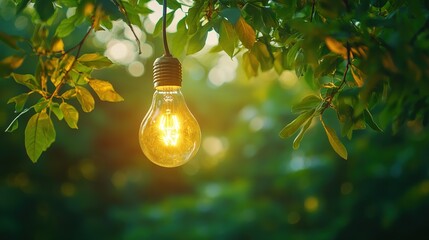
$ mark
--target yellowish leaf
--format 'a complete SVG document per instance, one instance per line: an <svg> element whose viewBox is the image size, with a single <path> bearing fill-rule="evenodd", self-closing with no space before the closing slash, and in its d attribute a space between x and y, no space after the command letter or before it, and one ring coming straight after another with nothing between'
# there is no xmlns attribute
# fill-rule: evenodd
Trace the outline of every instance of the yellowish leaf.
<svg viewBox="0 0 429 240"><path fill-rule="evenodd" d="M356 67L352 65L351 71L352 73L352 75L358 87L362 87L364 85L364 81L365 75L361 70Z"/></svg>
<svg viewBox="0 0 429 240"><path fill-rule="evenodd" d="M237 33L238 37L243 44L246 48L251 49L253 46L256 40L256 35L255 30L244 20L241 16L235 25L235 29Z"/></svg>
<svg viewBox="0 0 429 240"><path fill-rule="evenodd" d="M91 87L96 93L102 101L115 102L123 101L124 100L114 89L111 83L105 81L94 79L89 79L89 84Z"/></svg>
<svg viewBox="0 0 429 240"><path fill-rule="evenodd" d="M324 128L330 144L336 153L341 157L346 160L347 160L347 154L348 156L347 150L343 144L342 144L334 130L334 129L331 128L325 125L324 121L321 118L321 122Z"/></svg>
<svg viewBox="0 0 429 240"><path fill-rule="evenodd" d="M342 43L331 37L326 37L325 40L327 47L333 52L342 56L343 56L344 59L347 59L347 49Z"/></svg>
<svg viewBox="0 0 429 240"><path fill-rule="evenodd" d="M243 54L243 67L247 76L249 78L257 75L259 67L259 62L257 58L252 52L248 51Z"/></svg>
<svg viewBox="0 0 429 240"><path fill-rule="evenodd" d="M90 112L94 109L95 103L94 99L89 91L85 88L80 86L75 86L76 96L84 112Z"/></svg>
<svg viewBox="0 0 429 240"><path fill-rule="evenodd" d="M64 44L61 38L55 38L52 40L51 47L51 51L54 52L63 52L64 50Z"/></svg>

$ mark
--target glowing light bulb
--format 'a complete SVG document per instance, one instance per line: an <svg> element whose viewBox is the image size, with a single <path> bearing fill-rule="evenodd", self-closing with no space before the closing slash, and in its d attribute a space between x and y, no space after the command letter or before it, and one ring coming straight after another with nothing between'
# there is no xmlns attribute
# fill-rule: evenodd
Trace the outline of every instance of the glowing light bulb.
<svg viewBox="0 0 429 240"><path fill-rule="evenodd" d="M149 160L158 165L165 167L176 167L184 164L192 158L197 152L199 148L201 140L201 132L198 123L188 108L181 92L181 70L180 63L173 57L165 57L158 58L154 65L154 79L155 91L150 109L144 118L141 124L139 134L139 140L142 150Z"/></svg>

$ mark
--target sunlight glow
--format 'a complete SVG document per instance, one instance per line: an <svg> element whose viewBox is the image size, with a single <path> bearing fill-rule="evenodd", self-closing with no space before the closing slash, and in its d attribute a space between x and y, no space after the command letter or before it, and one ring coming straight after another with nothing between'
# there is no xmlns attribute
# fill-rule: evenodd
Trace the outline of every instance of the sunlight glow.
<svg viewBox="0 0 429 240"><path fill-rule="evenodd" d="M135 77L139 77L143 75L145 71L145 69L143 63L139 62L140 61L136 61L131 63L128 65L128 72L129 72L131 76Z"/></svg>

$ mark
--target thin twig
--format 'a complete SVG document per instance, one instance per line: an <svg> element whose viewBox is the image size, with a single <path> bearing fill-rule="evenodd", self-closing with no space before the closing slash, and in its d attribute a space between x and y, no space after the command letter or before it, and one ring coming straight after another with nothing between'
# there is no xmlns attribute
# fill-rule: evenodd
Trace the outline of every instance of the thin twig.
<svg viewBox="0 0 429 240"><path fill-rule="evenodd" d="M429 28L429 19L427 19L424 24L413 36L410 41L411 44L414 44L417 39L419 35Z"/></svg>
<svg viewBox="0 0 429 240"><path fill-rule="evenodd" d="M316 0L312 0L312 5L310 18L310 22L314 21L313 20L314 15L315 11L315 8Z"/></svg>
<svg viewBox="0 0 429 240"><path fill-rule="evenodd" d="M80 55L81 49L83 45L87 38L94 28L94 21L87 32L78 44L67 51L65 52L68 53L72 50L77 48L77 52L75 57L72 62L69 68L65 71L64 75L52 94L49 99L50 101L51 102L53 98L57 96L61 88L66 82L67 77L69 73L72 69L75 63L79 57Z"/></svg>
<svg viewBox="0 0 429 240"><path fill-rule="evenodd" d="M331 102L332 104L333 99L338 92L342 89L346 82L346 80L347 74L351 65L351 49L349 43L349 42L346 43L347 53L347 61L345 70L343 75L342 80L340 84L337 88L334 88L330 95L326 97L320 113L323 114L324 111L329 107L331 107Z"/></svg>
<svg viewBox="0 0 429 240"><path fill-rule="evenodd" d="M134 36L138 47L139 54L141 54L142 53L141 46L139 38L136 33L131 23L131 21L129 17L128 13L123 4L121 0L111 0L118 8L120 12L124 15L126 23L130 29Z"/></svg>

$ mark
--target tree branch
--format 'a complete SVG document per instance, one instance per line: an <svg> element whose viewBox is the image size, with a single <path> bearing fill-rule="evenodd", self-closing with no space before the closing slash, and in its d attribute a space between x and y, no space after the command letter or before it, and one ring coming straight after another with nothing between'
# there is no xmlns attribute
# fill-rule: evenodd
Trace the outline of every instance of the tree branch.
<svg viewBox="0 0 429 240"><path fill-rule="evenodd" d="M131 23L128 13L123 4L121 0L111 0L118 8L120 12L124 15L126 24L127 24L134 36L138 47L139 54L141 54L142 53L140 41Z"/></svg>
<svg viewBox="0 0 429 240"><path fill-rule="evenodd" d="M347 61L343 76L340 85L331 92L325 99L320 113L321 113L321 116L327 108L332 106L331 104L335 96L343 87L346 82L346 80L347 74L351 65L351 49L348 41L347 43L346 43L347 53Z"/></svg>
<svg viewBox="0 0 429 240"><path fill-rule="evenodd" d="M84 43L91 32L94 28L94 22L93 22L90 27L86 34L84 36L79 43L68 50L64 53L64 56L68 53L77 48L77 52L75 57L72 62L69 68L65 71L64 75L52 94L49 99L50 103L51 102L53 98L57 96L61 88L66 82L67 77L69 73L72 69L75 63L79 57L80 55L81 49Z"/></svg>

